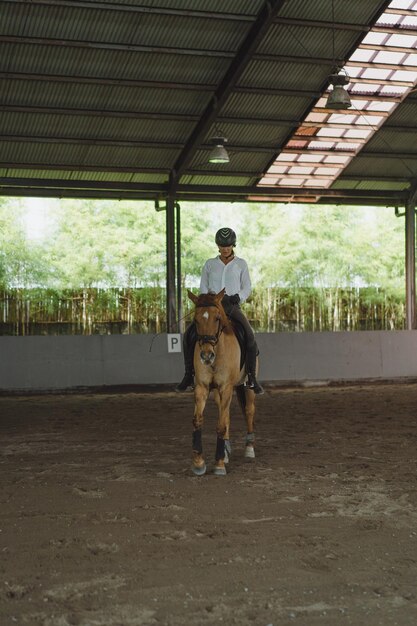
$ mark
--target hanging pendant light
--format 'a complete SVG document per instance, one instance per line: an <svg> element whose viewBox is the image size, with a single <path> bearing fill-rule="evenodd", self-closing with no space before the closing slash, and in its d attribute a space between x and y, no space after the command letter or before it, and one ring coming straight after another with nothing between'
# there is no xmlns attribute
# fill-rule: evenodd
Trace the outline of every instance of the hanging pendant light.
<svg viewBox="0 0 417 626"><path fill-rule="evenodd" d="M213 148L210 153L208 161L212 163L222 164L229 163L230 159L227 151L224 145L228 140L224 137L218 136L210 139L210 143L213 144Z"/></svg>
<svg viewBox="0 0 417 626"><path fill-rule="evenodd" d="M326 104L326 108L339 110L348 109L351 107L351 99L349 94L344 88L350 81L349 76L345 74L338 74L337 71L329 76L329 82L333 87L332 91L329 93Z"/></svg>

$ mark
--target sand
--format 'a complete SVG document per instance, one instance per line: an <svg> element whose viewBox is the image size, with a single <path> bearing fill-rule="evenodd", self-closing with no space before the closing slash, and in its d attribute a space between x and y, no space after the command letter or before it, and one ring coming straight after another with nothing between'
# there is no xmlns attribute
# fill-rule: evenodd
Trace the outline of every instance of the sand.
<svg viewBox="0 0 417 626"><path fill-rule="evenodd" d="M129 393L0 396L1 478L0 523L0 624L42 626L167 626L237 624L241 626L299 625L414 626L417 622L417 472L416 383L301 388L271 388L257 401L256 460L244 460L244 423L234 397L232 408L232 456L226 477L213 476L216 412L212 400L208 406L204 436L208 473L202 478L191 474L191 429L193 396L166 391Z"/></svg>

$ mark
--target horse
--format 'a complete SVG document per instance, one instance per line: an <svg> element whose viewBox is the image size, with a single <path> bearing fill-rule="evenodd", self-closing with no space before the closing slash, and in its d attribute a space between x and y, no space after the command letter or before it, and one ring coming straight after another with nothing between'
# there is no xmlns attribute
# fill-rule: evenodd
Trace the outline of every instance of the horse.
<svg viewBox="0 0 417 626"><path fill-rule="evenodd" d="M195 373L193 430L192 443L192 470L195 475L200 476L206 473L206 464L203 456L202 433L205 406L211 389L218 409L217 434L214 474L218 476L226 475L226 468L231 452L230 437L230 406L234 389L236 389L237 399L246 421L247 429L245 451L245 459L255 459L254 438L255 395L253 390L244 385L246 376L244 364L241 364L241 348L235 331L231 321L227 316L221 302L225 293L224 289L216 294L201 294L197 296L188 290L188 296L195 305L194 320L196 328L196 343L194 351L194 369Z"/></svg>

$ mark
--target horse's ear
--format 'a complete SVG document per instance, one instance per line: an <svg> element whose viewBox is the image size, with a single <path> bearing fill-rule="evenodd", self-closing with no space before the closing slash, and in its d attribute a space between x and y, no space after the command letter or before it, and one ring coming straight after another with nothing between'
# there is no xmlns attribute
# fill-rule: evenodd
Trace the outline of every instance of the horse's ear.
<svg viewBox="0 0 417 626"><path fill-rule="evenodd" d="M194 295L189 289L188 292L188 298L192 300L194 304L197 304L198 298L198 296Z"/></svg>
<svg viewBox="0 0 417 626"><path fill-rule="evenodd" d="M222 299L225 294L225 288L223 288L217 295L216 293L215 299L217 303L221 302Z"/></svg>

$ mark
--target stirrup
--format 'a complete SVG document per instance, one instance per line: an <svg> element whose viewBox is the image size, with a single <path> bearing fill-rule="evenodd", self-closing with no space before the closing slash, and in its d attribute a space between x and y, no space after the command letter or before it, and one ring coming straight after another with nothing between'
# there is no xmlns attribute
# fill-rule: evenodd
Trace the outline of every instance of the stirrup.
<svg viewBox="0 0 417 626"><path fill-rule="evenodd" d="M251 373L247 373L247 382L246 386L254 391L255 394L260 395L264 394L264 390L262 386L260 385L256 379L255 375Z"/></svg>
<svg viewBox="0 0 417 626"><path fill-rule="evenodd" d="M186 372L182 380L175 388L176 392L181 392L186 391L189 387L193 387L194 385L194 377L192 373L190 373Z"/></svg>

